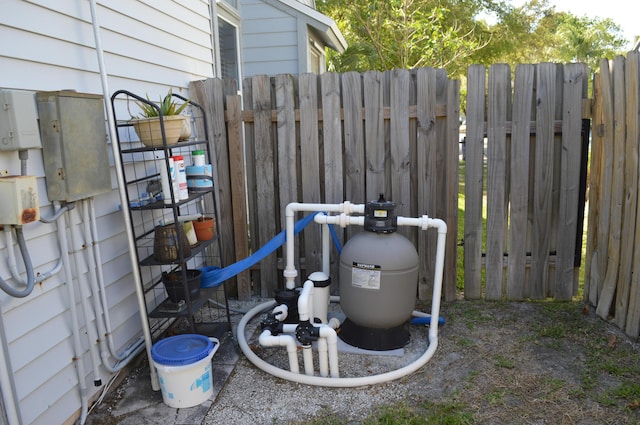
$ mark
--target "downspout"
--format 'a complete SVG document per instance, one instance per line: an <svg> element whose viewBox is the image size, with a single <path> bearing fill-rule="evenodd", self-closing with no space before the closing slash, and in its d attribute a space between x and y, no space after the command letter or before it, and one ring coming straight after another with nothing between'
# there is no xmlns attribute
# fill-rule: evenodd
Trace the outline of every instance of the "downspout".
<svg viewBox="0 0 640 425"><path fill-rule="evenodd" d="M123 218L127 235L130 259L136 292L139 311L150 369L151 384L154 391L160 391L160 386L157 372L152 362L151 350L153 343L149 326L147 319L147 308L146 303L142 289L142 281L139 270L137 266L137 249L134 243L133 227L131 222L125 190L125 182L122 167L119 160L114 160ZM101 43L99 25L96 12L96 0L89 0L95 41L96 45L96 51L99 67L109 131L113 155L117 159L119 155L116 136L117 130L114 116L109 101L109 92L106 69L104 62L104 54Z"/></svg>

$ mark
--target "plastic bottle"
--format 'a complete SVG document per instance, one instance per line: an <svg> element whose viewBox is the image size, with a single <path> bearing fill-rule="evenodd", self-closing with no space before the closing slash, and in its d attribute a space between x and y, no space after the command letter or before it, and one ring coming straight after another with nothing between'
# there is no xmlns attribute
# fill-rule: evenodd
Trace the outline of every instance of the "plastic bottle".
<svg viewBox="0 0 640 425"><path fill-rule="evenodd" d="M168 160L170 173L168 175L167 171L166 164L164 160L159 161L158 165L160 169L161 183L163 198L165 204L171 204L172 202L171 186L173 185L173 189L174 195L178 196L177 195L173 177L175 166L173 158L169 157Z"/></svg>
<svg viewBox="0 0 640 425"><path fill-rule="evenodd" d="M192 161L191 165L196 166L204 166L205 164L205 151L203 150L195 150L191 152Z"/></svg>
<svg viewBox="0 0 640 425"><path fill-rule="evenodd" d="M177 200L184 200L189 198L188 190L186 173L186 169L184 161L184 157L182 155L173 156L177 178L176 178L178 189Z"/></svg>

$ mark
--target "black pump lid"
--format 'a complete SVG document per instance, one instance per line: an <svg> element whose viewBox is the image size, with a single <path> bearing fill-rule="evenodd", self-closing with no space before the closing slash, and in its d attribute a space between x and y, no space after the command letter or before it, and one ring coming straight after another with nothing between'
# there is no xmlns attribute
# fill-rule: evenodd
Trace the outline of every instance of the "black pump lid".
<svg viewBox="0 0 640 425"><path fill-rule="evenodd" d="M364 228L365 230L377 233L391 233L397 231L397 218L394 211L396 205L395 203L384 199L384 194L381 193L379 199L376 201L369 201L365 206L365 219Z"/></svg>

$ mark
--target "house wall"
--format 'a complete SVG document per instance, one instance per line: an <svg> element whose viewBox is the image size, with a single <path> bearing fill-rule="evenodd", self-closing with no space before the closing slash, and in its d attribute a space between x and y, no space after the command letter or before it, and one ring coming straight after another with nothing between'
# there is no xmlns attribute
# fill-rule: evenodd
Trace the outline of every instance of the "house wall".
<svg viewBox="0 0 640 425"><path fill-rule="evenodd" d="M299 30L297 18L280 9L274 7L261 0L241 0L240 5L242 17L242 41L243 75L249 77L256 75L273 75L281 73L287 73L296 74L300 73L300 60L304 61L306 68L306 58L301 58L299 54ZM306 42L302 48L306 49Z"/></svg>
<svg viewBox="0 0 640 425"><path fill-rule="evenodd" d="M202 0L182 0L178 2L167 0L106 0L97 2L97 13L110 93L123 88L156 99L173 87L174 92L187 95L188 82L213 76L211 37L208 1ZM73 344L70 307L66 284L72 283L76 287L87 279L87 266L80 262L73 265L74 281L67 283L63 271L36 285L32 293L24 298L13 298L0 291L0 330L8 374L0 383L3 395L14 395L18 402L18 414L24 424L59 424L78 416L81 405ZM0 88L34 91L72 89L79 92L102 94L102 90L89 2L50 0L3 0L0 6L0 37L6 41L0 44ZM142 334L128 252L127 237L124 229L110 143L106 160L111 166L112 191L94 197L97 220L98 239L115 343L119 352ZM60 257L57 225L37 222L23 227L29 253L36 273L44 273L52 269ZM44 168L40 149L30 149L27 173L36 176L42 217L51 217L55 207L47 196ZM82 354L79 360L84 367L86 385L91 395L96 395L103 387L94 387L91 363L88 350L90 342L85 332L89 329L80 313ZM17 152L0 151L0 172L15 175L20 174L20 163ZM0 235L0 277L9 284L16 285L7 266L7 233ZM71 214L72 226L82 233L78 212ZM19 250L15 245L18 268L26 279ZM104 384L111 377L101 364L100 369ZM15 388L12 392L9 378L13 378ZM76 302L81 294L76 288ZM117 105L124 111L128 105ZM95 328L95 320L87 325Z"/></svg>

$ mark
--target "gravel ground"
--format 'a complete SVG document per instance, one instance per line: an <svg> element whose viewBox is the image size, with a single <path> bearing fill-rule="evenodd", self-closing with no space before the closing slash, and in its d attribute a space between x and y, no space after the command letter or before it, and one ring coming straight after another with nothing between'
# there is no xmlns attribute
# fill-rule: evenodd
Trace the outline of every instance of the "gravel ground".
<svg viewBox="0 0 640 425"><path fill-rule="evenodd" d="M249 424L475 424L640 424L640 344L624 335L618 328L596 317L591 309L580 303L459 301L443 304L441 314L447 322L439 328L437 349L431 359L415 372L393 381L353 388L331 388L305 385L275 377L253 365L240 351L235 340L229 337L224 344L233 355L213 356L214 386L220 386L214 399L190 409L171 409L163 405L160 394L148 390L148 372L144 361L90 417L89 425L167 424L180 425ZM411 339L402 356L340 353L339 362L341 377L367 376L396 369L411 363L426 351L428 327L411 326ZM275 366L287 367L286 352L281 348L261 348L256 343L257 318L246 329L248 343L256 354ZM381 411L391 412L392 420L380 420ZM233 302L233 307L248 308L252 305ZM241 315L233 315L235 323L240 320Z"/></svg>
<svg viewBox="0 0 640 425"><path fill-rule="evenodd" d="M498 303L461 301L442 305L442 315L447 323L439 328L439 345L432 359L416 372L395 381L354 388L331 388L310 386L286 381L263 372L242 356L226 384L209 410L203 424L273 424L334 423L349 424L372 423L375 412L390 406L403 411L407 409L418 417L427 418L437 406L451 406L473 419L467 423L490 424L640 424L640 383L640 346L611 325L595 316L592 311L581 303ZM340 354L341 376L360 376L380 373L412 362L426 350L428 327L413 325L411 341L402 357ZM249 343L257 354L274 364L287 366L281 349L254 347L255 339L249 338ZM445 423L429 420L417 423ZM398 424L410 423L399 418Z"/></svg>

